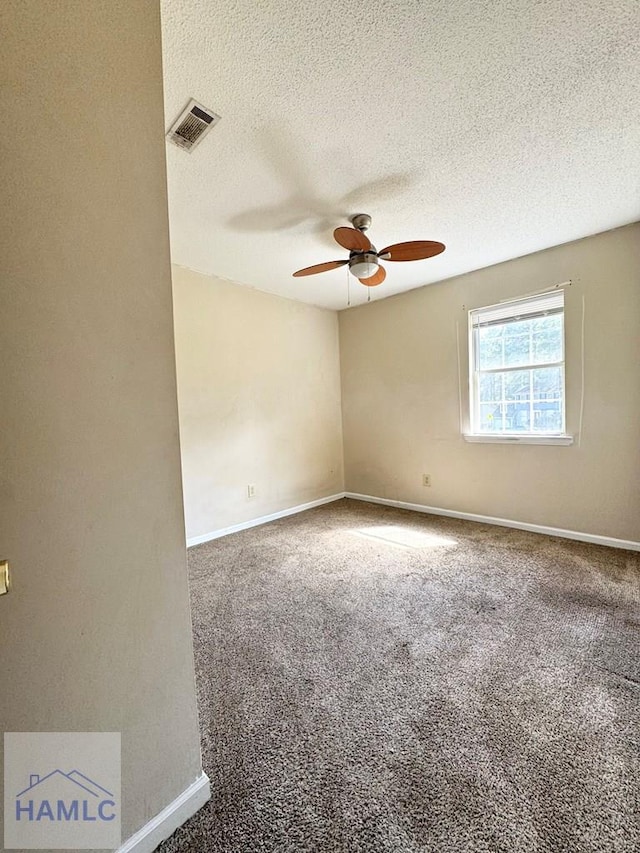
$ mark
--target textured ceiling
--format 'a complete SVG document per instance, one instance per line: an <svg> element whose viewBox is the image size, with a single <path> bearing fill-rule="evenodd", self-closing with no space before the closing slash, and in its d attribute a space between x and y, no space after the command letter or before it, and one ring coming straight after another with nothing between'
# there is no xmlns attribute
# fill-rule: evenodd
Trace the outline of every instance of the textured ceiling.
<svg viewBox="0 0 640 853"><path fill-rule="evenodd" d="M324 0L318 3L264 0L162 0L167 128L191 96L220 114L223 118L191 155L167 144L172 252L175 263L251 286L338 310L346 305L346 269L306 278L291 278L297 268L347 256L330 235L352 213L367 212L374 218L369 236L378 247L403 240L430 239L445 242L448 251L433 259L411 263L387 263L387 280L370 294L376 299L640 219L640 3L636 0L403 0ZM365 301L369 291L352 278L351 304Z"/></svg>

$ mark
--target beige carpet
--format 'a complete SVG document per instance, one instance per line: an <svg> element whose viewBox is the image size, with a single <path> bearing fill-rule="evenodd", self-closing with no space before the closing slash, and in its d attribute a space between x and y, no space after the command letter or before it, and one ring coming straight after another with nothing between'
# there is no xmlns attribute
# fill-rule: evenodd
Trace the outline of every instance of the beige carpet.
<svg viewBox="0 0 640 853"><path fill-rule="evenodd" d="M640 842L640 555L532 534L343 500L305 513L193 548L189 556L204 767L212 782L213 800L160 848L165 853L213 851L279 853L294 851L481 853L638 853Z"/></svg>

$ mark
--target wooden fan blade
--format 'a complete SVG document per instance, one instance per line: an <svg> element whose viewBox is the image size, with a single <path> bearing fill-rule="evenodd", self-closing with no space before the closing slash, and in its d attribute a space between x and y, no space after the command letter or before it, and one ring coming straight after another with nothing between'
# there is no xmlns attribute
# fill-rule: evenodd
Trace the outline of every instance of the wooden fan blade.
<svg viewBox="0 0 640 853"><path fill-rule="evenodd" d="M380 284L384 281L386 277L386 273L385 269L381 266L379 266L377 272L372 276L368 278L362 279L358 279L361 283L367 286L375 286Z"/></svg>
<svg viewBox="0 0 640 853"><path fill-rule="evenodd" d="M349 260L342 260L338 261L334 261L318 264L305 268L299 270L293 273L293 277L298 277L316 274L331 270L347 264Z"/></svg>
<svg viewBox="0 0 640 853"><path fill-rule="evenodd" d="M339 227L334 230L333 235L337 243L343 247L351 251L368 251L371 247L371 243L364 233L353 228L345 227Z"/></svg>
<svg viewBox="0 0 640 853"><path fill-rule="evenodd" d="M395 261L411 261L429 258L437 255L445 250L445 245L439 242L433 241L409 241L391 245L378 252L378 256L386 260Z"/></svg>

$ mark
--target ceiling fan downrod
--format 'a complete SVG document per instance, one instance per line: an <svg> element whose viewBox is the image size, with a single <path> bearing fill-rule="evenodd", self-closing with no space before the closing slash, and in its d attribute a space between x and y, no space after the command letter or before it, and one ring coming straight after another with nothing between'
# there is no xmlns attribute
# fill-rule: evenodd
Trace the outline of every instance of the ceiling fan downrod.
<svg viewBox="0 0 640 853"><path fill-rule="evenodd" d="M362 232L368 230L371 225L371 217L367 214L361 213L355 215L350 218L350 220L354 228Z"/></svg>

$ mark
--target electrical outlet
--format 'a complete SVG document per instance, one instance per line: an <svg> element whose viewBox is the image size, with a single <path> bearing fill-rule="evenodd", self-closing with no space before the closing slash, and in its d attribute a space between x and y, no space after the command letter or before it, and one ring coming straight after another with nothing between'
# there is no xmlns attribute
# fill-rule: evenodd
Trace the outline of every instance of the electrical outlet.
<svg viewBox="0 0 640 853"><path fill-rule="evenodd" d="M426 487L431 487L431 475L429 474L423 474L423 486Z"/></svg>
<svg viewBox="0 0 640 853"><path fill-rule="evenodd" d="M248 484L247 488L247 492L248 498L255 498L256 496L256 488L255 484Z"/></svg>

